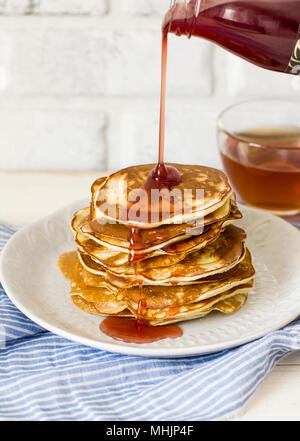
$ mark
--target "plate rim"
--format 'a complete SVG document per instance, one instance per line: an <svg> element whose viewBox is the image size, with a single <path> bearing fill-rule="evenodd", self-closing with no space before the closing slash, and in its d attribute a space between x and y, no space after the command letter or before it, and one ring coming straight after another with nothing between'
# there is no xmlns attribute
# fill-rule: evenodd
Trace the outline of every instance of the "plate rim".
<svg viewBox="0 0 300 441"><path fill-rule="evenodd" d="M223 342L210 344L204 347L200 345L189 346L182 348L173 348L172 351L168 348L149 348L126 345L122 345L116 340L111 342L97 341L62 329L48 321L40 317L25 306L19 301L5 275L5 260L10 248L19 237L36 226L46 221L54 218L71 208L86 202L87 198L73 202L60 208L54 212L23 227L14 234L8 241L4 247L0 255L0 281L7 296L16 307L31 320L46 330L73 342L97 349L119 354L136 356L148 358L180 358L205 355L231 349L246 344L263 337L270 333L280 329L297 318L300 313L296 308L291 313L289 317L286 316L282 321L273 326L268 325L257 332L253 332L242 338L236 338L228 341L228 344ZM280 223L300 235L300 231L294 226L290 224L286 221L264 210L239 204L242 211L262 214L273 221ZM103 318L99 315L99 319Z"/></svg>

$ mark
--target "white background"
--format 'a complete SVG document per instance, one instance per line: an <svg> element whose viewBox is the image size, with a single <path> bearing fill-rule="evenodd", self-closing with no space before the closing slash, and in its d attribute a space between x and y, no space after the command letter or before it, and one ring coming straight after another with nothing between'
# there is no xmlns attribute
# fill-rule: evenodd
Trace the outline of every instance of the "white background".
<svg viewBox="0 0 300 441"><path fill-rule="evenodd" d="M168 7L168 0L0 0L0 170L94 170L115 169L130 165L155 161L157 156L160 84L161 29L162 18ZM219 166L216 137L216 117L227 105L253 96L300 96L300 87L291 76L273 73L254 67L208 42L195 38L191 40L170 36L169 52L166 149L166 160L174 162L197 163Z"/></svg>
<svg viewBox="0 0 300 441"><path fill-rule="evenodd" d="M92 181L101 174L99 170L114 169L138 162L155 161L157 152L160 81L161 20L170 0L0 0L0 170L98 170L94 173L80 174L0 173L0 221L20 224L32 221L75 199L87 196ZM268 96L300 96L299 79L262 70L244 62L207 42L170 37L168 86L166 156L168 161L219 165L216 143L215 120L220 111L231 103L253 97ZM265 380L247 407L244 419L299 420L300 396L300 352L283 360Z"/></svg>

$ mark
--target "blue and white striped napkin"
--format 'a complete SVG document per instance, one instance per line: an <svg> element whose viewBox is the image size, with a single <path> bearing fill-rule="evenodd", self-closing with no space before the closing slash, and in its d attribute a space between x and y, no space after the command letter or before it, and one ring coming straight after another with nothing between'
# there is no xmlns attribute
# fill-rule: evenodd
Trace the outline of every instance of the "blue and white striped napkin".
<svg viewBox="0 0 300 441"><path fill-rule="evenodd" d="M236 414L246 404L266 375L282 357L292 351L300 349L300 318L281 330L272 333L259 340L231 350L205 356L169 360L140 358L132 356L117 355L83 346L57 336L41 328L23 315L10 301L0 284L0 420L102 420L106 421L135 420L160 420L183 421L225 419ZM10 228L0 224L0 250L15 231Z"/></svg>

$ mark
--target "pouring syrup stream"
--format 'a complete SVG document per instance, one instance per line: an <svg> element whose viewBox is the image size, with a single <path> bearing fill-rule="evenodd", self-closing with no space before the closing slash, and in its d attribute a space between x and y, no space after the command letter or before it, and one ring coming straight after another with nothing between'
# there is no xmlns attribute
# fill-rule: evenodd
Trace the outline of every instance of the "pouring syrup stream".
<svg viewBox="0 0 300 441"><path fill-rule="evenodd" d="M140 229L132 226L130 234L130 253L129 262L133 264L136 279L138 282L140 292L136 319L116 317L108 317L102 321L100 328L102 332L117 340L132 343L149 343L167 338L177 338L182 336L182 331L177 325L169 325L153 327L148 324L146 318L146 301L143 294L143 281L138 272L138 261L146 256L142 252L146 247L141 238ZM160 109L159 142L159 152L157 165L149 174L142 188L146 191L148 197L148 201L151 201L151 190L156 189L160 190L164 188L170 189L181 182L181 176L177 169L173 167L165 165L164 161L165 139L165 117L166 95L167 58L168 44L168 32L163 30L162 38L161 88ZM152 207L148 202L148 209ZM152 215L148 211L148 218Z"/></svg>

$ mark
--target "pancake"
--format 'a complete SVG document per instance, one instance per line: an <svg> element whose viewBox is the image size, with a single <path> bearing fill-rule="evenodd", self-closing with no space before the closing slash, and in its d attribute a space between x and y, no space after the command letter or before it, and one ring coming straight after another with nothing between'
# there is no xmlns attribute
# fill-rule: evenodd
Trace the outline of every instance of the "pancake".
<svg viewBox="0 0 300 441"><path fill-rule="evenodd" d="M184 260L174 265L164 268L154 268L138 270L139 277L142 276L144 281L151 280L159 283L164 280L169 280L172 282L177 282L194 280L221 272L227 271L235 266L244 258L245 252L245 247L244 242L246 238L245 232L240 228L230 225L224 231L217 240L203 249L187 255Z"/></svg>
<svg viewBox="0 0 300 441"><path fill-rule="evenodd" d="M174 287L164 288L158 287L144 292L145 304L145 315L142 317L155 326L162 324L185 320L205 315L215 309L226 313L230 313L237 309L237 303L241 306L241 302L231 302L227 300L238 295L247 294L253 285L252 280L254 272L249 251L243 263L239 265L234 276L224 280L221 284L216 281L210 281L194 286L192 290L190 288ZM74 304L86 312L103 315L116 315L124 317L133 316L137 317L138 311L139 298L135 289L123 290L118 294L104 284L102 288L87 286L84 277L84 272L76 253L72 252L59 257L59 266L71 281L71 294Z"/></svg>
<svg viewBox="0 0 300 441"><path fill-rule="evenodd" d="M143 285L143 295L145 299L145 303L147 307L156 307L155 305L162 305L167 306L176 301L176 304L187 302L192 302L194 297L198 300L198 295L203 295L212 290L220 292L228 288L228 284L234 286L240 283L245 283L252 279L255 273L254 269L251 262L251 255L247 249L245 257L239 264L232 269L224 273L217 274L206 278L185 283L156 285ZM140 289L135 279L126 286L117 288L113 283L114 280L105 275L95 275L85 270L82 273L85 285L93 287L106 287L118 293L119 298L138 303L140 299Z"/></svg>
<svg viewBox="0 0 300 441"><path fill-rule="evenodd" d="M101 177L94 181L91 187L92 201L93 201L94 197L94 196L99 190L105 182L107 178L108 177ZM90 217L91 219L95 219L96 218L96 214L94 210L94 206L93 202L90 205Z"/></svg>
<svg viewBox="0 0 300 441"><path fill-rule="evenodd" d="M215 310L227 314L232 314L242 307L246 302L248 294L252 287L252 283L249 284L242 287L233 288L224 294L190 306L185 306L178 308L170 309L165 311L155 310L156 319L148 319L148 323L152 326L160 326L173 323L201 318ZM89 302L80 296L75 294L72 298L75 305L86 312L103 316L137 317L137 312L129 309L124 309L118 313L112 314L103 311L103 305L98 303Z"/></svg>
<svg viewBox="0 0 300 441"><path fill-rule="evenodd" d="M130 317L133 317L133 314L129 311L125 309L118 313L114 313L112 314L108 313L108 312L104 313L97 309L97 304L90 302L87 301L79 295L72 295L71 299L75 305L76 306L85 312L93 314L101 315L106 316Z"/></svg>
<svg viewBox="0 0 300 441"><path fill-rule="evenodd" d="M143 286L143 292L144 305L146 308L159 309L193 303L201 301L219 294L223 292L241 285L249 283L253 279L255 272L252 264L250 252L247 250L246 255L242 262L235 267L235 271L228 271L223 277L217 276L204 279L202 282L191 285L161 286ZM125 301L137 310L140 299L140 287L132 287L132 288L120 290L118 295L118 299Z"/></svg>
<svg viewBox="0 0 300 441"><path fill-rule="evenodd" d="M204 219L205 229L191 228L186 223L184 226L176 225L166 225L155 229L141 230L140 236L144 249L134 251L136 255L140 256L144 255L148 258L161 253L153 253L154 251L161 250L168 253L181 252L187 252L204 247L218 236L223 228L233 222L241 218L241 214L233 200L229 200L226 204L226 211L222 210L222 216L219 221L216 214L214 223L210 222L214 213ZM105 246L111 250L130 253L130 239L131 229L124 225L107 223L100 226L99 230L102 230L105 234L95 233L92 228L93 222L89 222L89 207L77 212L74 216L72 223L72 227L78 237L84 237L89 239L101 246Z"/></svg>
<svg viewBox="0 0 300 441"><path fill-rule="evenodd" d="M105 278L99 279L97 288L86 285L84 270L77 256L76 252L69 252L71 253L66 253L60 256L58 264L64 276L71 281L71 289L70 294L76 298L78 304L78 297L80 297L90 304L92 303L95 306L90 305L90 312L95 312L94 307L99 312L98 305L101 305L101 313L106 314L117 314L123 311L127 307L127 303L121 300L117 299L117 294L114 288L107 282Z"/></svg>
<svg viewBox="0 0 300 441"><path fill-rule="evenodd" d="M187 255L186 257L177 263L164 266L158 266L163 258L162 256L137 263L134 268L131 264L115 268L106 269L107 275L107 279L114 285L119 288L126 288L136 285L142 281L144 285L163 284L186 283L220 273L228 271L242 261L245 256L246 250L244 242L246 236L244 231L237 227L229 225L215 242L203 249ZM103 271L103 266L94 261L91 266L91 260L85 258L85 268L96 274L98 268L100 273ZM179 258L178 254L173 257ZM166 256L170 259L171 256Z"/></svg>
<svg viewBox="0 0 300 441"><path fill-rule="evenodd" d="M84 219L88 209L84 209L75 213L71 225L73 231L75 235L75 241L79 250L83 253L90 256L102 265L109 267L117 267L130 263L130 249L117 247L105 242L105 246L94 240L94 237L81 231L80 225ZM165 251L159 249L143 255L145 256L142 257L147 258L166 253Z"/></svg>
<svg viewBox="0 0 300 441"><path fill-rule="evenodd" d="M107 246L111 245L117 249L130 248L131 228L121 224L110 224L104 216L100 221L92 221L90 215L90 209L89 207L79 211L76 215L79 219L75 220L81 232L97 242L101 245ZM156 228L140 230L140 236L141 240L148 252L158 248L162 248L167 246L175 241L179 241L192 236L201 234L198 228L193 228L193 224L170 224L161 226ZM228 201L222 207L206 216L203 220L203 227L213 224L217 222L240 219L242 216L236 205L234 197Z"/></svg>
<svg viewBox="0 0 300 441"><path fill-rule="evenodd" d="M221 222L210 225L205 228L203 233L197 236L194 236L161 249L141 255L136 267L149 268L170 266L183 260L189 254L206 247L211 243L216 243L225 225L230 224L236 215L234 213L225 223ZM79 227L83 213L79 212L75 214L72 223L72 227L75 234L75 240L79 251L83 254L90 256L92 260L109 270L114 274L122 274L126 276L135 274L135 270L131 264L130 259L129 249L124 249L125 252L123 252L100 245L82 233ZM141 263L145 258L146 262Z"/></svg>
<svg viewBox="0 0 300 441"><path fill-rule="evenodd" d="M202 218L222 207L233 194L230 184L226 175L219 170L207 167L191 165L169 164L177 169L181 175L181 180L180 184L172 188L172 194L178 196L170 205L170 190L162 193L163 208L161 211L161 204L149 205L147 195L141 189L151 171L155 168L156 164L148 164L127 168L113 174L105 180L101 180L92 187L92 197L91 220L100 220L104 218L113 223L117 222L128 226L142 228L153 228L162 225L191 223L198 218ZM139 216L133 216L132 211L128 213L129 203L137 202L133 208L138 209ZM160 212L155 210L160 205ZM151 211L151 219L147 216ZM189 193L183 193L189 189Z"/></svg>
<svg viewBox="0 0 300 441"><path fill-rule="evenodd" d="M196 236L171 245L163 249L139 255L139 265L143 267L167 266L178 262L184 259L186 255L193 252L201 249L205 247L210 243L215 241L219 236L223 230L225 224L220 223L207 227L207 228L202 235ZM122 267L131 263L130 261L131 257L128 251L124 252L120 252L105 246L96 244L95 242L88 238L76 233L75 235L75 239L78 249L82 253L90 256L94 261L107 268L118 273L123 272L122 268L118 269L115 267ZM132 273L133 273L132 265L131 267Z"/></svg>
<svg viewBox="0 0 300 441"><path fill-rule="evenodd" d="M232 314L239 310L246 302L248 297L248 294L252 287L252 284L249 285L242 288L236 288L223 295L224 296L216 298L210 303L209 301L203 302L194 308L187 308L183 307L180 312L176 313L172 316L168 316L164 319L156 320L149 320L149 323L153 326L161 326L169 324L176 323L184 321L188 321L205 317L213 311L218 311L227 314Z"/></svg>
<svg viewBox="0 0 300 441"><path fill-rule="evenodd" d="M78 252L78 257L82 266L90 273L95 275L102 276L106 277L106 271L105 267L104 267L99 264L95 262L86 254L79 251Z"/></svg>
<svg viewBox="0 0 300 441"><path fill-rule="evenodd" d="M93 287L104 288L113 292L118 292L117 288L111 284L109 282L106 277L106 273L104 271L103 275L95 275L88 272L82 265L78 254L74 251L66 253L60 256L58 263L59 268L60 268L63 275L71 281L71 292L80 291L81 288L89 287Z"/></svg>

